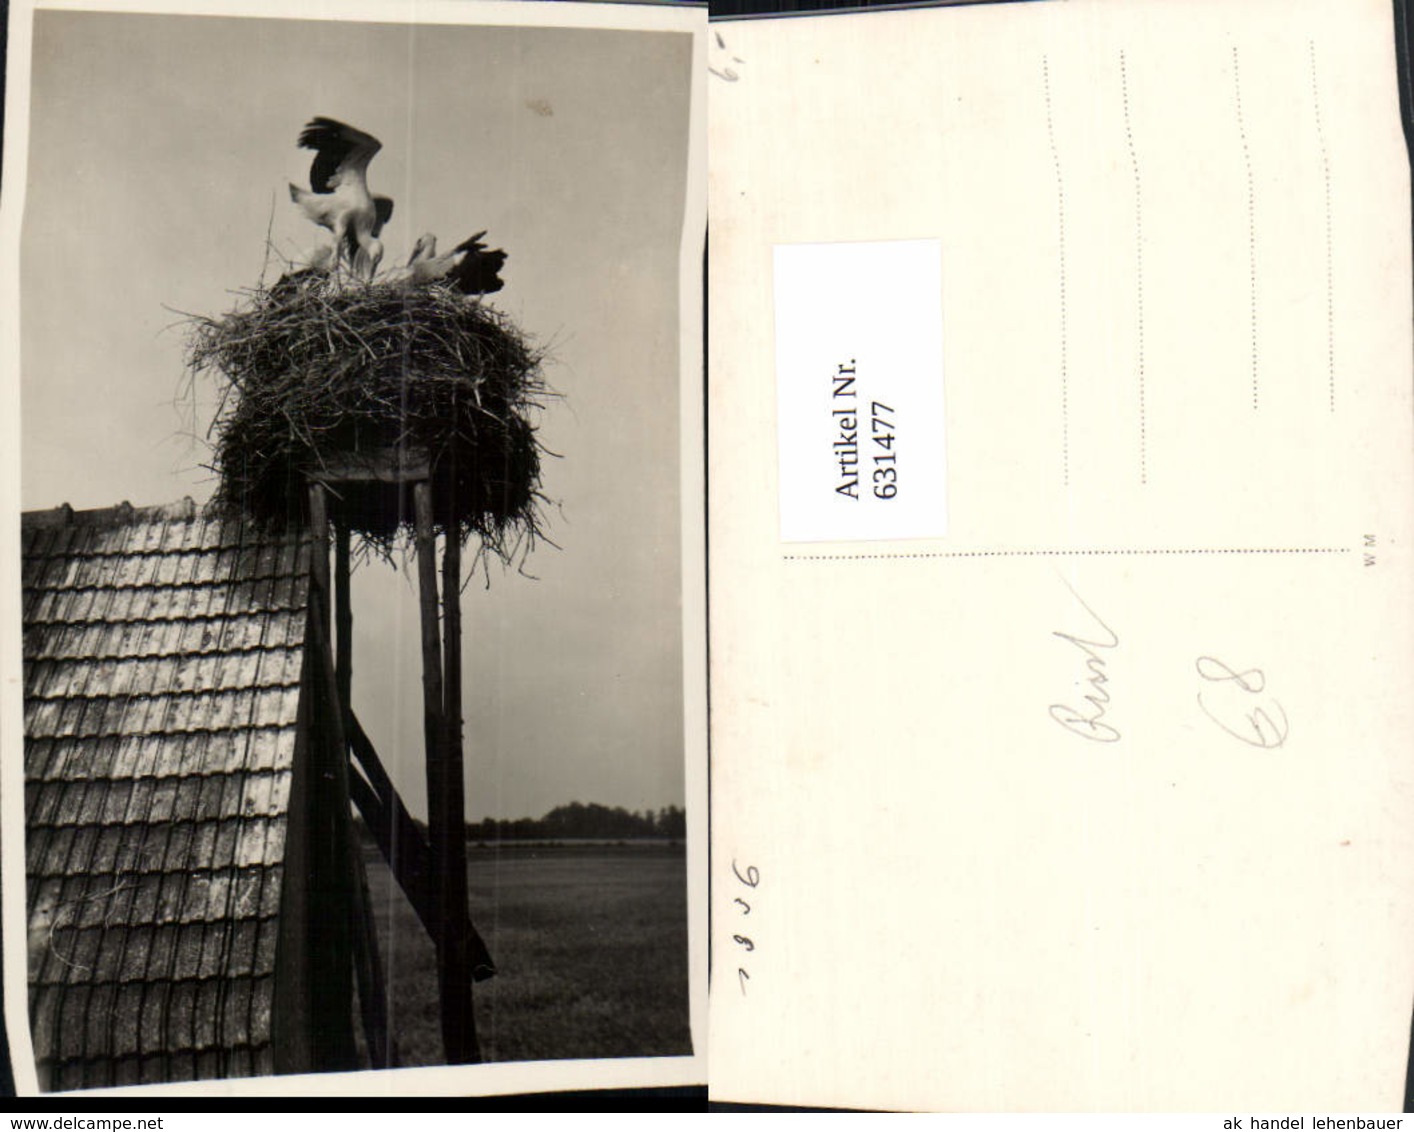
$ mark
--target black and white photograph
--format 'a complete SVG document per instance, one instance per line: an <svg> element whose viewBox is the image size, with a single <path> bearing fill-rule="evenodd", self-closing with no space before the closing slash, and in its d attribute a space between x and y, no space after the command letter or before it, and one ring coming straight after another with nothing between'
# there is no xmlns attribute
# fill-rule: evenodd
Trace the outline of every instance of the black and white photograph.
<svg viewBox="0 0 1414 1132"><path fill-rule="evenodd" d="M705 214L703 8L583 3L419 3L232 10L39 7L14 16L5 137L3 383L5 532L0 541L0 808L5 1016L19 1093L154 1088L159 1092L508 1092L702 1083L706 1032L706 659L701 317Z"/></svg>

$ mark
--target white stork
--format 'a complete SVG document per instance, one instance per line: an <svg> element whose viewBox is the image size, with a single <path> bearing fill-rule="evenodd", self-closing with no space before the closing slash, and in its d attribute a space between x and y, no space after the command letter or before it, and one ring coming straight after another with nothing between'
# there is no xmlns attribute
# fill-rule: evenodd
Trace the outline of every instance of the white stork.
<svg viewBox="0 0 1414 1132"><path fill-rule="evenodd" d="M309 219L334 233L335 267L346 256L350 267L360 278L372 279L384 252L378 236L392 215L393 202L389 197L371 195L366 181L367 166L382 144L372 136L340 122L318 116L309 122L299 136L298 146L316 151L310 174L311 192L290 184L291 198Z"/></svg>
<svg viewBox="0 0 1414 1132"><path fill-rule="evenodd" d="M445 256L436 255L436 236L430 233L423 234L416 242L407 267L409 281L415 284L445 280L463 294L479 295L497 292L505 286L498 276L507 259L506 253L500 249L488 250L481 240L487 233L483 230L463 242Z"/></svg>

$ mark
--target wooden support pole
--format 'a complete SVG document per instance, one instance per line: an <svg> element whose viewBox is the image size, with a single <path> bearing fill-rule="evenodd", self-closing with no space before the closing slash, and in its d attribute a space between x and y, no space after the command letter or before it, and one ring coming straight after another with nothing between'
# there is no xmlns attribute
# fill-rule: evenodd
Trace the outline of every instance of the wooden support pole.
<svg viewBox="0 0 1414 1132"><path fill-rule="evenodd" d="M316 482L309 484L309 502L311 541L311 575L315 590L313 598L322 616L322 624L327 627L330 623L330 612L329 597L331 590L329 557L330 553L330 537L326 490L322 484Z"/></svg>
<svg viewBox="0 0 1414 1132"><path fill-rule="evenodd" d="M457 976L465 985L456 991L470 1005L475 974L471 939L460 926L470 923L467 862L462 699L462 640L460 607L461 587L460 544L459 533L453 520L445 528L443 553L444 669L444 711L446 766L445 820L452 834L448 845L449 853L445 868L441 871L448 903L448 925L456 925ZM474 1013L468 1011L466 1039L475 1061L480 1060Z"/></svg>
<svg viewBox="0 0 1414 1132"><path fill-rule="evenodd" d="M430 846L436 874L438 932L434 933L437 951L444 1049L448 1064L464 1064L480 1061L472 1006L472 982L467 935L461 928L468 922L465 853L465 825L460 750L453 759L445 710L445 691L437 589L436 543L429 481L414 484L415 534L419 577Z"/></svg>
<svg viewBox="0 0 1414 1132"><path fill-rule="evenodd" d="M347 763L353 720L351 701L352 661L352 636L350 532L345 521L335 523L334 604L337 632L332 666L327 665L329 694L335 699L339 718L337 741L342 757L339 770L343 789L342 823L346 828L354 919L353 958L366 1046L372 1068L387 1068L398 1063L388 1019L388 992L377 944L377 933L362 855L362 847L347 812L352 792L352 776Z"/></svg>
<svg viewBox="0 0 1414 1132"><path fill-rule="evenodd" d="M335 559L334 578L336 649L335 668L337 687L347 735L350 729L352 665L352 617L350 588L351 574L350 532L347 523L341 520L336 525Z"/></svg>
<svg viewBox="0 0 1414 1132"><path fill-rule="evenodd" d="M311 1068L348 1070L357 1067L349 1005L353 982L353 960L349 929L352 881L347 844L348 794L339 769L348 767L329 661L329 529L325 491L318 483L310 485L311 585L305 657L306 669L302 698L308 698L304 802L299 835L309 847L301 883L307 894L307 918L303 950L309 976L303 991L311 1043Z"/></svg>
<svg viewBox="0 0 1414 1132"><path fill-rule="evenodd" d="M456 530L448 530L444 536L442 592L445 634L444 641L444 714L450 776L455 782L449 782L459 799L464 801L463 724L462 697L462 639L460 605L461 588L460 541ZM461 854L462 867L465 872L465 855ZM465 833L463 827L462 839L464 845ZM464 828L464 814L460 821Z"/></svg>

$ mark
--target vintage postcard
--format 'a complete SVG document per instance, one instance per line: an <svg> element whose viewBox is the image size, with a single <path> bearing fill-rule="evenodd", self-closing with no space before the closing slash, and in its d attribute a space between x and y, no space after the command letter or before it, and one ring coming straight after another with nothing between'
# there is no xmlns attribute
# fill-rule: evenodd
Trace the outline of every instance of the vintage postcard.
<svg viewBox="0 0 1414 1132"><path fill-rule="evenodd" d="M0 831L6 1024L20 1093L126 1089L164 1095L499 1093L701 1083L706 1079L706 729L702 266L705 231L706 16L704 8L544 3L130 4L12 5L3 194L3 533L0 537Z"/></svg>
<svg viewBox="0 0 1414 1132"><path fill-rule="evenodd" d="M1387 3L1152 1L971 6L714 24L711 63L711 472L713 899L712 1094L722 1100L904 1109L1233 1111L1398 1110L1403 1093L1414 977L1411 562L1410 191Z"/></svg>

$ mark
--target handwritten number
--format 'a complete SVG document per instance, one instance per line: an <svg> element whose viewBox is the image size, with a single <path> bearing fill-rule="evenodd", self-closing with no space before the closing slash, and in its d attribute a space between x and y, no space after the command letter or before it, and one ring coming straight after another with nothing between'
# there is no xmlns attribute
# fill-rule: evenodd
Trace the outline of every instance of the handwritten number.
<svg viewBox="0 0 1414 1132"><path fill-rule="evenodd" d="M760 883L760 873L756 866L747 866L744 873L734 858L731 864L732 872L741 884L751 889L757 888ZM748 954L754 952L756 947L755 942L751 938L741 934L734 934L731 940ZM746 984L751 976L745 967L738 967L737 971L742 994L745 996L747 992ZM739 896L732 899L733 903L740 906L742 916L750 915L752 909L752 905Z"/></svg>
<svg viewBox="0 0 1414 1132"><path fill-rule="evenodd" d="M1280 715L1280 723L1275 722L1265 708L1256 709L1247 714L1246 719L1251 728L1251 734L1247 735L1228 726L1209 709L1200 693L1197 698L1199 706L1212 721L1231 736L1249 745L1266 749L1281 747L1285 742L1289 733L1288 719L1280 704L1273 702L1272 706Z"/></svg>
<svg viewBox="0 0 1414 1132"><path fill-rule="evenodd" d="M1223 731L1247 745L1267 749L1281 747L1289 735L1289 722L1283 707L1273 699L1266 706L1253 708L1242 714L1246 726L1234 726L1220 717L1199 692L1196 698L1200 709ZM1238 670L1211 656L1202 656L1195 663L1196 671L1203 680L1216 685L1234 685L1245 695L1260 695L1266 691L1266 678L1264 672L1257 668ZM1231 719L1231 712L1221 713Z"/></svg>
<svg viewBox="0 0 1414 1132"><path fill-rule="evenodd" d="M1209 681L1216 682L1231 680L1236 682L1243 690L1252 693L1261 693L1265 687L1265 675L1260 669L1250 669L1243 672L1237 672L1224 663L1211 657L1205 656L1199 658L1196 663L1196 668L1200 676Z"/></svg>

